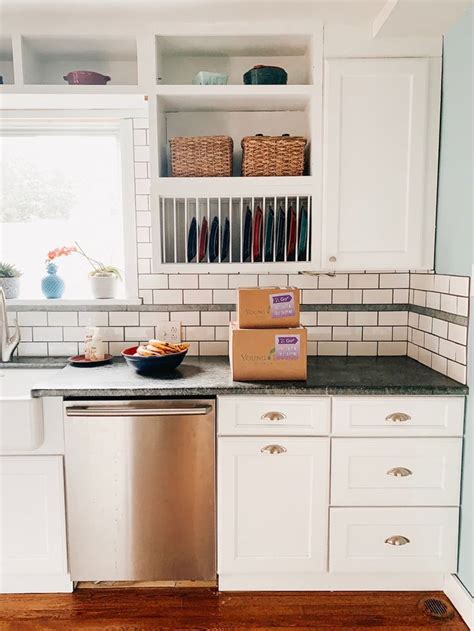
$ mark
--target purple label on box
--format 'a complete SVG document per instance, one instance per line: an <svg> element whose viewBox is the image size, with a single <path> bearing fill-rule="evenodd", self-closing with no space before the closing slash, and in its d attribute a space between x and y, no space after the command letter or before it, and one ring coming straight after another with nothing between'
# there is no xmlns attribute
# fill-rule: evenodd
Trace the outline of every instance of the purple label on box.
<svg viewBox="0 0 474 631"><path fill-rule="evenodd" d="M280 293L278 294L271 294L269 298L270 302L270 313L272 318L281 318L294 316L296 315L294 295L291 293Z"/></svg>
<svg viewBox="0 0 474 631"><path fill-rule="evenodd" d="M296 360L300 358L300 335L275 335L275 359L280 360Z"/></svg>

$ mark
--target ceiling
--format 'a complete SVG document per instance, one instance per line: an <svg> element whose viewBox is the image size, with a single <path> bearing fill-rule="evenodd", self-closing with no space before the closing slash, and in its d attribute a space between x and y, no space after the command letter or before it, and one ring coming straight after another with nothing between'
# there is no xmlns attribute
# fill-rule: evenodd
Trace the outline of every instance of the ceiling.
<svg viewBox="0 0 474 631"><path fill-rule="evenodd" d="M133 23L158 19L176 19L177 7L182 21L204 20L208 16L215 21L263 19L317 19L321 21L365 26L373 30L374 34L380 37L397 37L401 36L420 37L438 36L444 34L474 1L469 0L275 0L187 0L77 0L0 0L3 19L13 17L26 23L37 16L45 20L48 13L55 20L76 15L85 20L91 13L105 15L110 19L110 12L114 11L114 19L118 20L128 14Z"/></svg>

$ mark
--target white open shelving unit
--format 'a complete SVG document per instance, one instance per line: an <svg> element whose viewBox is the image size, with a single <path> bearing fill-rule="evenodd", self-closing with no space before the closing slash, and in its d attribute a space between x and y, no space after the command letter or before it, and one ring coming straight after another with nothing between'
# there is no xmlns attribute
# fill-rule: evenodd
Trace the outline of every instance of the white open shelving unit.
<svg viewBox="0 0 474 631"><path fill-rule="evenodd" d="M310 33L259 33L242 35L230 32L217 34L169 33L155 36L156 86L150 98L150 125L152 149L152 209L154 242L160 245L154 249L154 269L191 272L198 266L201 271L245 271L250 263L253 269L270 270L301 270L303 260L309 270L319 263L319 248L313 236L320 231L322 128L322 28L316 28ZM282 208L286 221L289 209L294 206L298 220L302 205L309 214L306 254L299 259L284 254L255 260L251 248L250 257L243 254L245 214L248 207L253 215L259 207L263 212L265 221L270 207L277 214ZM249 178L240 176L242 155L241 138L259 133L269 135L287 134L306 137L307 141L305 174L300 177L273 177ZM176 136L196 136L200 135L226 135L232 137L234 145L233 164L233 178L172 178L170 171L169 139ZM198 252L192 260L185 259L192 218L199 219L197 241L199 246L199 231L205 216L209 230L215 217L219 222L221 252L213 262L208 251L200 262ZM288 85L243 85L243 73L257 64L275 65L285 68L288 74ZM228 85L192 85L192 79L199 70L225 72L229 77ZM228 257L221 258L226 218L230 222L231 242Z"/></svg>

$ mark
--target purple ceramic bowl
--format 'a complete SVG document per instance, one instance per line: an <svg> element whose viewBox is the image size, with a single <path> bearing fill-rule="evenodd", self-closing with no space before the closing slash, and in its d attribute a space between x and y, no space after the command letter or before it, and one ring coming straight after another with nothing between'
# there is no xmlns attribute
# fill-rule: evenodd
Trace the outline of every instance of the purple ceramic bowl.
<svg viewBox="0 0 474 631"><path fill-rule="evenodd" d="M92 71L79 70L77 71L72 71L67 74L62 78L66 81L71 85L104 85L111 80L111 77Z"/></svg>

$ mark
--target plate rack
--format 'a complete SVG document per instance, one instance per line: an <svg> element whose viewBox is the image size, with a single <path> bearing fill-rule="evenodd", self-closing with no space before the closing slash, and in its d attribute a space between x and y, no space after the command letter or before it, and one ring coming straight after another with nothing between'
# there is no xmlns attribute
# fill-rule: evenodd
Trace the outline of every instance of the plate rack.
<svg viewBox="0 0 474 631"><path fill-rule="evenodd" d="M168 264L205 267L210 265L255 264L270 266L311 261L312 200L309 194L293 195L194 197L168 196L159 198L160 234L160 264Z"/></svg>

